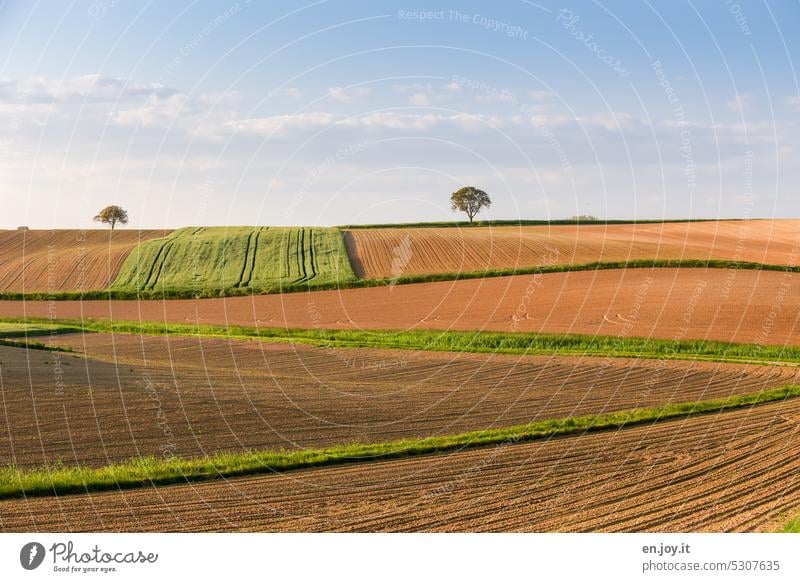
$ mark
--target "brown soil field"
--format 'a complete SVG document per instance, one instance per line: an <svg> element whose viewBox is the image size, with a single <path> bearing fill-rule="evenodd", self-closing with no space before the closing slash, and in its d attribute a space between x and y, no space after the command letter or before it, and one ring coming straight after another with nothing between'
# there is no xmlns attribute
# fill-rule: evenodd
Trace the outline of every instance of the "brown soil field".
<svg viewBox="0 0 800 582"><path fill-rule="evenodd" d="M3 388L4 429L0 433L0 465L34 466L56 461L97 466L145 455L197 456L226 450L307 448L354 442L376 442L523 424L530 421L713 398L761 390L797 382L799 368L598 358L492 355L357 349L339 350L258 342L95 334L55 337L55 343L86 351L88 357L0 346L0 378Z"/></svg>
<svg viewBox="0 0 800 582"><path fill-rule="evenodd" d="M52 230L6 231L0 230L0 292L55 292L100 290L108 288L118 273L125 259L140 241L164 236L167 231L147 230L88 230Z"/></svg>
<svg viewBox="0 0 800 582"><path fill-rule="evenodd" d="M402 276L450 272L468 272L492 269L644 259L724 259L776 264L797 264L800 253L800 220L744 220L650 224L472 227L468 228L410 228L354 229L346 232L345 238L352 265L358 276L370 278L394 278Z"/></svg>
<svg viewBox="0 0 800 582"><path fill-rule="evenodd" d="M800 439L798 435L800 401L796 399L747 409L601 433L439 455L193 484L105 493L0 502L0 529L7 531L439 531L751 531L776 529L800 510Z"/></svg>
<svg viewBox="0 0 800 582"><path fill-rule="evenodd" d="M630 337L634 336L673 339L705 339L778 345L800 345L800 274L717 269L630 269L520 276L370 288L219 299L157 301L96 301L47 303L0 301L0 317L15 316L116 319L268 327L351 329L440 329L578 333Z"/></svg>

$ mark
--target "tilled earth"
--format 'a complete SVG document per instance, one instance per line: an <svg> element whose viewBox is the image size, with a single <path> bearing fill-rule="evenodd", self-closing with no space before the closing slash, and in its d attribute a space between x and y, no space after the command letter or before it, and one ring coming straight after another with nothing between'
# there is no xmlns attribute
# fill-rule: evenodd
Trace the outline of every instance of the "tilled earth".
<svg viewBox="0 0 800 582"><path fill-rule="evenodd" d="M0 317L85 318L264 327L389 330L437 329L575 333L625 337L639 336L672 339L705 339L775 345L800 345L800 273L714 269L683 268L679 269L636 269L557 273L345 290L196 300L12 302L0 300Z"/></svg>
<svg viewBox="0 0 800 582"><path fill-rule="evenodd" d="M312 448L355 442L378 442L516 425L546 419L713 398L762 390L796 382L799 369L790 367L576 357L517 356L362 349L323 349L310 346L216 339L97 334L55 336L50 342L80 351L83 355L0 347L0 380L2 384L2 429L0 433L0 465L34 466L57 461L97 466L141 456L200 456L222 451Z"/></svg>
<svg viewBox="0 0 800 582"><path fill-rule="evenodd" d="M56 292L106 289L111 285L127 257L141 242L166 235L168 231L119 229L114 231L106 230L50 230L10 231L0 230L0 291L15 292Z"/></svg>
<svg viewBox="0 0 800 582"><path fill-rule="evenodd" d="M595 225L503 226L456 228L375 228L353 229L346 232L345 238L352 264L358 275L370 278L450 272L464 272L521 267L646 259L724 259L776 264L792 264L796 262L800 230L800 220L742 220L738 221L718 221Z"/></svg>
<svg viewBox="0 0 800 582"><path fill-rule="evenodd" d="M740 531L771 530L800 509L800 437L800 399L614 431L439 455L183 485L96 494L0 502L0 528L6 531L597 531Z"/></svg>

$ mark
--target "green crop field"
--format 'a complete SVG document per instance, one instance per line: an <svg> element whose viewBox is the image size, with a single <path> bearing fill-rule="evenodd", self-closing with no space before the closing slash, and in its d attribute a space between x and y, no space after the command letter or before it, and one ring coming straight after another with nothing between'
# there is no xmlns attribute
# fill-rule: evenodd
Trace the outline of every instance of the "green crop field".
<svg viewBox="0 0 800 582"><path fill-rule="evenodd" d="M256 293L303 287L323 286L355 280L340 231L334 228L228 227L180 228L164 238L147 241L138 246L128 257L112 286L112 291L140 292L145 291L202 291L249 290Z"/></svg>

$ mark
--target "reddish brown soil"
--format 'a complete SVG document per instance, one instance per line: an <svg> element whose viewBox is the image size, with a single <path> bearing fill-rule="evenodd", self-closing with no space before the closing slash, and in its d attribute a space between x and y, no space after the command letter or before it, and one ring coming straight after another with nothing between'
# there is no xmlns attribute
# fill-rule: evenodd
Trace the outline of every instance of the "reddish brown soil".
<svg viewBox="0 0 800 582"><path fill-rule="evenodd" d="M29 231L0 231L0 291L11 292L57 292L107 289L115 278L125 259L140 241L164 236L167 231L145 230L100 230L51 230L45 231L33 230Z"/></svg>
<svg viewBox="0 0 800 582"><path fill-rule="evenodd" d="M775 528L800 510L800 401L796 399L780 403L621 430L435 456L343 466L222 481L117 492L0 502L0 529L7 531L585 531L749 531Z"/></svg>
<svg viewBox="0 0 800 582"><path fill-rule="evenodd" d="M142 455L196 456L226 450L322 447L339 443L384 441L522 424L534 420L712 398L757 391L797 381L797 368L589 358L557 358L376 350L337 350L280 344L202 339L75 334L55 337L53 342L87 352L89 360L71 355L0 347L4 427L0 434L0 465L40 466L44 461L102 465Z"/></svg>
<svg viewBox="0 0 800 582"><path fill-rule="evenodd" d="M800 259L800 220L751 220L747 221L717 221L684 223L562 226L354 229L345 234L351 260L358 275L375 278L447 272L466 272L515 267L644 259L725 259L777 264L797 264Z"/></svg>
<svg viewBox="0 0 800 582"><path fill-rule="evenodd" d="M0 316L21 316L75 318L103 318L270 327L353 329L437 329L564 332L618 336L650 336L671 339L706 339L784 345L800 345L800 274L714 269L633 269L536 275L294 294L198 300L161 301L13 302L0 302Z"/></svg>

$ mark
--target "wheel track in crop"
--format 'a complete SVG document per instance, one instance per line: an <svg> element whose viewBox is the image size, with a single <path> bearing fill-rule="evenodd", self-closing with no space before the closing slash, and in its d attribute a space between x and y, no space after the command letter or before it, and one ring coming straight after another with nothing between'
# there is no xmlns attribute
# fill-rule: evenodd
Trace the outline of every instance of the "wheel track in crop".
<svg viewBox="0 0 800 582"><path fill-rule="evenodd" d="M149 274L144 289L155 289L156 285L158 284L165 265L173 246L173 241L168 241L160 248ZM157 273L153 276L156 264L158 264Z"/></svg>
<svg viewBox="0 0 800 582"><path fill-rule="evenodd" d="M233 286L239 288L244 287L243 283L244 277L248 267L251 250L251 245L254 235L251 231L248 236L246 246L245 254L242 263L242 267L239 275L237 280Z"/></svg>
<svg viewBox="0 0 800 582"><path fill-rule="evenodd" d="M254 241L252 249L252 256L250 261L250 265L249 274L247 280L243 283L242 287L250 287L255 273L257 256L258 252L261 234L264 229L262 228L256 232Z"/></svg>

